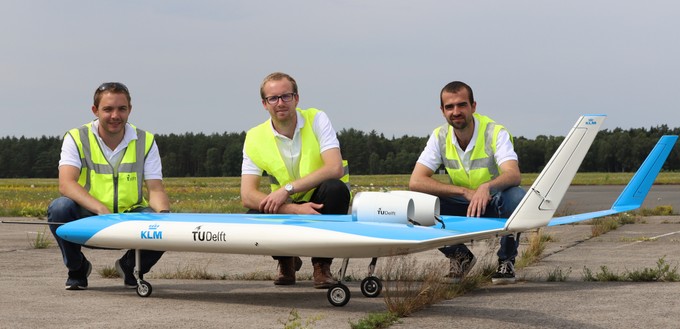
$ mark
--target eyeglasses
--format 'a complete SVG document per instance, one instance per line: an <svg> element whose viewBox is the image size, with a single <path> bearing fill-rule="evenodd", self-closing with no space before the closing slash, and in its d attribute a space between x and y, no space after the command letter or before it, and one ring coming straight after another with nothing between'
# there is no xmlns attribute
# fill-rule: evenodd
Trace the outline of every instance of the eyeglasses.
<svg viewBox="0 0 680 329"><path fill-rule="evenodd" d="M279 99L287 103L287 102L291 102L297 94L295 93L288 93L278 96L273 96L265 97L264 100L266 100L268 104L274 105L278 103Z"/></svg>
<svg viewBox="0 0 680 329"><path fill-rule="evenodd" d="M120 90L129 93L128 89L124 84L117 82L105 82L107 83L103 83L96 89L101 92L104 91L113 91Z"/></svg>

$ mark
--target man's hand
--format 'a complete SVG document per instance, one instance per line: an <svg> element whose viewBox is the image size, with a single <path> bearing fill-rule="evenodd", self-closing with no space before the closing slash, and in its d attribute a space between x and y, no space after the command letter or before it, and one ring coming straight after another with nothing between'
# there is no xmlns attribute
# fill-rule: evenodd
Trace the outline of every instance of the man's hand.
<svg viewBox="0 0 680 329"><path fill-rule="evenodd" d="M260 202L259 207L259 211L263 213L275 214L278 213L280 207L287 201L288 197L288 192L281 188L275 191L274 191L268 195Z"/></svg>
<svg viewBox="0 0 680 329"><path fill-rule="evenodd" d="M479 186L477 190L470 192L474 192L473 193L470 199L470 203L467 210L467 217L480 217L484 215L487 206L491 198L490 191L490 184L486 183Z"/></svg>
<svg viewBox="0 0 680 329"><path fill-rule="evenodd" d="M305 202L307 203L297 204L290 204L291 208L295 209L294 210L293 214L312 214L316 215L320 214L319 211L322 207L323 209L323 204L319 204L310 202Z"/></svg>

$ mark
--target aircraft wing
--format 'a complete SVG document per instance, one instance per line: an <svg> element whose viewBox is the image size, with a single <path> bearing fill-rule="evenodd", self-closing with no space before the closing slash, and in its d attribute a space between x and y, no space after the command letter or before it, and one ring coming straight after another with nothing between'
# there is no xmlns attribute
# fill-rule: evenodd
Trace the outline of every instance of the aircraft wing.
<svg viewBox="0 0 680 329"><path fill-rule="evenodd" d="M637 209L641 207L658 174L677 141L678 136L670 135L662 136L630 181L613 204L611 209L561 217L556 217L549 221L549 226L568 224L600 217L612 215L623 212Z"/></svg>

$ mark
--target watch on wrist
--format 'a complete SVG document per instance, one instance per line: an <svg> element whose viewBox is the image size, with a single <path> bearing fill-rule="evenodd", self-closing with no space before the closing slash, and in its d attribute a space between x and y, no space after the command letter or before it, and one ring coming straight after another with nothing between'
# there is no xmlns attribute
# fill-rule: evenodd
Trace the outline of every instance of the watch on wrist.
<svg viewBox="0 0 680 329"><path fill-rule="evenodd" d="M289 196L290 195L294 194L294 188L292 184L290 183L289 183L285 185L284 188L287 192Z"/></svg>

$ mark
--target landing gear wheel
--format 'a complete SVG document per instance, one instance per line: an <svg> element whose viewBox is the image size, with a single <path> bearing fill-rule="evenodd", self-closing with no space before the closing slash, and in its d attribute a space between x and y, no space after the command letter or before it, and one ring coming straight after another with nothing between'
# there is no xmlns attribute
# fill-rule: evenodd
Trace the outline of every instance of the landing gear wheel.
<svg viewBox="0 0 680 329"><path fill-rule="evenodd" d="M361 291L364 296L370 298L378 297L382 290L382 284L380 279L376 277L367 277L361 281Z"/></svg>
<svg viewBox="0 0 680 329"><path fill-rule="evenodd" d="M141 297L146 297L150 296L152 292L152 288L151 284L143 280L140 280L137 287L137 294Z"/></svg>
<svg viewBox="0 0 680 329"><path fill-rule="evenodd" d="M345 305L349 302L350 298L350 291L343 283L338 283L333 285L328 289L327 296L328 300L333 306L340 307Z"/></svg>

